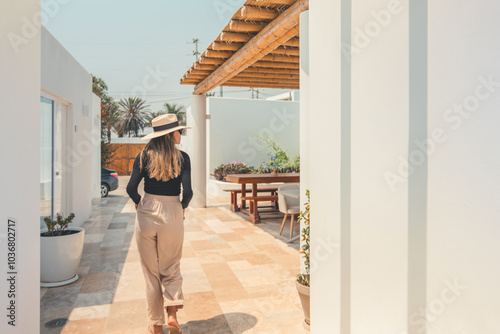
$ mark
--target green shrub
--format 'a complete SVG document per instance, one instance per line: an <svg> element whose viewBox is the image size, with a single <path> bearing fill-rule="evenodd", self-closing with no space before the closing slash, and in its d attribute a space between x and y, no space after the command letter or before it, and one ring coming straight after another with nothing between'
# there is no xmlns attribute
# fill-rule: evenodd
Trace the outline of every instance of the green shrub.
<svg viewBox="0 0 500 334"><path fill-rule="evenodd" d="M214 176L216 180L221 181L226 181L225 177L229 174L248 174L253 172L254 168L246 166L244 163L238 162L231 162L233 163L228 163L222 164L216 168L215 168L213 176Z"/></svg>

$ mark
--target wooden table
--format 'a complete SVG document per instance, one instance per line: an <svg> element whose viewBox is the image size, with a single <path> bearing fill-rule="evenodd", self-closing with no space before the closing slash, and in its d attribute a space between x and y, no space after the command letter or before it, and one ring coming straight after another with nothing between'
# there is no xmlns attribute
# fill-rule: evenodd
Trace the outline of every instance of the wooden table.
<svg viewBox="0 0 500 334"><path fill-rule="evenodd" d="M260 218L257 205L259 201L270 201L277 202L277 196L267 196L259 195L258 188L258 184L267 183L296 183L300 182L300 173L281 173L275 174L269 173L271 174L231 174L226 176L226 181L234 183L241 184L242 188L241 195L241 204L240 211L249 214L249 221L253 223L259 223ZM252 184L252 192L251 196L246 196L246 184ZM245 209L247 200L250 202L248 211Z"/></svg>

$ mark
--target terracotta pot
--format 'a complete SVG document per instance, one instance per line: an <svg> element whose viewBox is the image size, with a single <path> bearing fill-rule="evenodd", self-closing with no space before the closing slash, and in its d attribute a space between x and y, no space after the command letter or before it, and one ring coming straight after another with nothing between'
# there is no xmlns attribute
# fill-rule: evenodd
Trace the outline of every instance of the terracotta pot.
<svg viewBox="0 0 500 334"><path fill-rule="evenodd" d="M52 287L59 286L71 283L78 279L77 272L81 258L84 242L85 229L78 227L69 227L67 230L79 231L77 233L59 236L41 236L41 287Z"/></svg>
<svg viewBox="0 0 500 334"><path fill-rule="evenodd" d="M296 286L301 302L305 318L303 323L304 327L308 330L310 330L310 287L305 286L300 284L296 281Z"/></svg>

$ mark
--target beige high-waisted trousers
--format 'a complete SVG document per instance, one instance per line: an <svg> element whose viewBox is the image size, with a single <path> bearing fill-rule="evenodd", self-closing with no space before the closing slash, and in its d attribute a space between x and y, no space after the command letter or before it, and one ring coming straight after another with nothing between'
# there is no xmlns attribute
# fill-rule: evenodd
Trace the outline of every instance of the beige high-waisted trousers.
<svg viewBox="0 0 500 334"><path fill-rule="evenodd" d="M153 195L146 193L138 206L135 227L136 240L146 284L146 293L148 309L147 311L150 324L161 325L165 323L164 308L168 306L177 306L181 309L184 302L182 291L182 278L180 270L184 232L182 205L178 196L169 196Z"/></svg>

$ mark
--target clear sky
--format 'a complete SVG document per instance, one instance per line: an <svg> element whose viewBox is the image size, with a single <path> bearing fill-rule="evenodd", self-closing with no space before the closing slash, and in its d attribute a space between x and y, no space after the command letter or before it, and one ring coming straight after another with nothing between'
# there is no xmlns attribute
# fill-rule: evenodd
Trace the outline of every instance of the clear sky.
<svg viewBox="0 0 500 334"><path fill-rule="evenodd" d="M117 99L130 96L140 96L147 99L153 112L159 110L164 102L178 103L188 106L193 85L179 85L179 80L186 71L195 61L193 38L199 38L199 51L203 52L222 30L239 7L243 4L245 0L144 0L140 1L122 0L42 0L42 12L47 19L43 24L88 72L104 79L108 86L110 95ZM251 98L250 88L225 87L224 96ZM283 92L283 90L261 89L260 99ZM219 88L213 91L219 96Z"/></svg>

